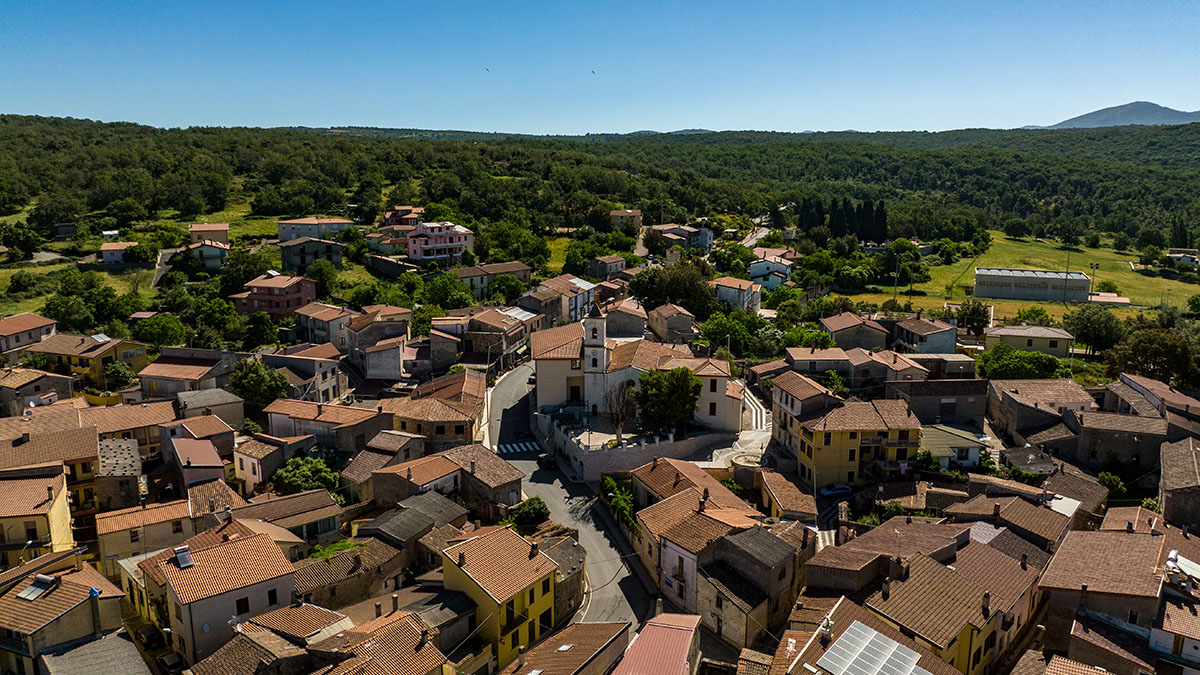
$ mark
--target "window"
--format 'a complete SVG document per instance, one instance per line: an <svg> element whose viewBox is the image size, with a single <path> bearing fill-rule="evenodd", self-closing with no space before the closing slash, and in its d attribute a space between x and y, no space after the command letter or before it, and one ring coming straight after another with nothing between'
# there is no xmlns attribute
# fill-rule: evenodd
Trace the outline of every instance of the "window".
<svg viewBox="0 0 1200 675"><path fill-rule="evenodd" d="M1057 348L1058 344L1058 340L1050 340L1049 343L1049 347L1052 348Z"/></svg>
<svg viewBox="0 0 1200 675"><path fill-rule="evenodd" d="M856 440L858 437L858 432L856 431L853 431L849 432L849 439L852 440Z"/></svg>
<svg viewBox="0 0 1200 675"><path fill-rule="evenodd" d="M544 596L550 593L550 580L548 576L547 578L542 581L542 589L541 594Z"/></svg>
<svg viewBox="0 0 1200 675"><path fill-rule="evenodd" d="M235 613L237 615L245 614L249 612L249 601L248 597L243 597L236 600Z"/></svg>
<svg viewBox="0 0 1200 675"><path fill-rule="evenodd" d="M461 435L465 433L465 429L464 425L456 425L455 428L455 432L457 435Z"/></svg>
<svg viewBox="0 0 1200 675"><path fill-rule="evenodd" d="M406 432L407 428L407 422L405 421L401 421L401 430Z"/></svg>
<svg viewBox="0 0 1200 675"><path fill-rule="evenodd" d="M778 572L778 577L779 581L784 579L786 575L787 569L786 567L780 567L779 574Z"/></svg>
<svg viewBox="0 0 1200 675"><path fill-rule="evenodd" d="M175 603L175 616L177 620L182 621L182 615L181 606L179 603Z"/></svg>
<svg viewBox="0 0 1200 675"><path fill-rule="evenodd" d="M1128 622L1132 624L1137 624L1139 616L1138 610L1130 610L1128 616Z"/></svg>
<svg viewBox="0 0 1200 675"><path fill-rule="evenodd" d="M856 461L856 451L853 447L848 450L848 462L852 462Z"/></svg>
<svg viewBox="0 0 1200 675"><path fill-rule="evenodd" d="M172 521L172 533L177 534L182 533L183 529L182 522L181 520Z"/></svg>
<svg viewBox="0 0 1200 675"><path fill-rule="evenodd" d="M444 435L445 433L445 426L443 425L436 425L435 428L435 434L438 435Z"/></svg>
<svg viewBox="0 0 1200 675"><path fill-rule="evenodd" d="M982 647L977 647L972 658L972 668L975 668L978 664L981 658L982 654Z"/></svg>
<svg viewBox="0 0 1200 675"><path fill-rule="evenodd" d="M719 593L716 597L716 608L719 610L723 609L723 598Z"/></svg>
<svg viewBox="0 0 1200 675"><path fill-rule="evenodd" d="M251 471L252 475L256 476L257 474L257 465L254 461L251 464Z"/></svg>
<svg viewBox="0 0 1200 675"><path fill-rule="evenodd" d="M139 543L139 531L136 529L132 529L129 531L130 539L130 543Z"/></svg>
<svg viewBox="0 0 1200 675"><path fill-rule="evenodd" d="M823 445L827 446L831 444L832 436L831 432L825 432L823 435Z"/></svg>
<svg viewBox="0 0 1200 675"><path fill-rule="evenodd" d="M591 366L594 368L598 367L598 360L596 357L592 357L591 362Z"/></svg>
<svg viewBox="0 0 1200 675"><path fill-rule="evenodd" d="M847 471L846 476L846 480L847 484L854 484L855 472L853 471Z"/></svg>
<svg viewBox="0 0 1200 675"><path fill-rule="evenodd" d="M268 589L267 596L267 602L268 606L273 606L277 604L278 600L278 596L277 589Z"/></svg>
<svg viewBox="0 0 1200 675"><path fill-rule="evenodd" d="M591 338L594 340L598 338L598 329L594 327L593 326L591 333Z"/></svg>
<svg viewBox="0 0 1200 675"><path fill-rule="evenodd" d="M244 462L244 458L239 456L238 461L238 469L242 471L246 470L245 469Z"/></svg>
<svg viewBox="0 0 1200 675"><path fill-rule="evenodd" d="M709 402L709 416L716 416L717 412L717 404L714 402Z"/></svg>
<svg viewBox="0 0 1200 675"><path fill-rule="evenodd" d="M717 380L715 379L710 379L710 392L714 393L717 392Z"/></svg>
<svg viewBox="0 0 1200 675"><path fill-rule="evenodd" d="M1027 346L1033 347L1033 340L1031 339L1027 339Z"/></svg>

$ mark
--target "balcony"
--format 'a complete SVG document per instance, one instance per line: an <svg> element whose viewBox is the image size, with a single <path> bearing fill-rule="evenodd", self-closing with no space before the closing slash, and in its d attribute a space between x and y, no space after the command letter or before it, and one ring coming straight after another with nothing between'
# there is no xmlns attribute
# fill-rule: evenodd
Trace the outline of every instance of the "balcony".
<svg viewBox="0 0 1200 675"><path fill-rule="evenodd" d="M49 549L51 544L49 540L34 539L28 544L27 540L17 541L6 543L0 543L0 551L8 551L41 548Z"/></svg>
<svg viewBox="0 0 1200 675"><path fill-rule="evenodd" d="M10 637L0 635L0 649L24 656L29 657L28 645L25 639Z"/></svg>
<svg viewBox="0 0 1200 675"><path fill-rule="evenodd" d="M860 440L860 445L876 445L886 447L920 447L919 439L906 439L902 440L890 439L885 439L881 437L862 437Z"/></svg>

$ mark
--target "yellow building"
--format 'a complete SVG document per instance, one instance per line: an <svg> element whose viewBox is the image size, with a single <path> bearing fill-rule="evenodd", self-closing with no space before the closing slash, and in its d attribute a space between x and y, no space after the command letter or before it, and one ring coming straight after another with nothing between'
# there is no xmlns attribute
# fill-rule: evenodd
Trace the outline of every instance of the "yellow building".
<svg viewBox="0 0 1200 675"><path fill-rule="evenodd" d="M515 659L521 646L527 648L552 631L555 624L554 605L556 563L533 544L506 527L486 528L442 551L445 588L466 593L476 604L476 622L478 634L493 645L497 666L503 668Z"/></svg>
<svg viewBox="0 0 1200 675"><path fill-rule="evenodd" d="M997 626L1009 614L1000 607L1011 599L999 597L979 583L923 554L917 554L904 562L896 579L885 580L883 587L868 598L864 604L867 609L914 639L921 646L931 651L964 675L979 675L988 672L997 655L995 633Z"/></svg>
<svg viewBox="0 0 1200 675"><path fill-rule="evenodd" d="M49 463L40 465L0 470L0 559L6 569L46 553L66 551L74 548L65 469L61 463Z"/></svg>
<svg viewBox="0 0 1200 675"><path fill-rule="evenodd" d="M870 402L852 401L826 411L820 411L797 419L799 430L797 456L800 479L814 490L836 483L855 484L870 478L878 480L906 471L908 463L915 460L920 446L920 422L903 400L879 400Z"/></svg>
<svg viewBox="0 0 1200 675"><path fill-rule="evenodd" d="M1060 328L1041 326L1016 325L990 328L985 332L985 349L989 350L999 344L1006 344L1019 350L1040 352L1062 358L1067 357L1069 347L1074 338L1072 334Z"/></svg>
<svg viewBox="0 0 1200 675"><path fill-rule="evenodd" d="M81 336L62 333L56 333L27 348L27 352L45 354L48 371L73 376L81 385L107 388L104 373L105 367L112 363L123 362L136 373L147 365L146 344L129 340L113 339L106 336Z"/></svg>
<svg viewBox="0 0 1200 675"><path fill-rule="evenodd" d="M27 433L11 441L0 442L0 470L24 466L59 463L65 466L67 474L67 487L70 494L70 509L73 516L96 509L96 472L99 468L99 439L96 427L89 426L79 428Z"/></svg>

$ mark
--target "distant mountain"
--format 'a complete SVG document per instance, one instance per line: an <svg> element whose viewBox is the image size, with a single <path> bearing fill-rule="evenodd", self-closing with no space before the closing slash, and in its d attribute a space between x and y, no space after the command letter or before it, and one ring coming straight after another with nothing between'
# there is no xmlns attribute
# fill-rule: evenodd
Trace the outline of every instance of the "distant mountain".
<svg viewBox="0 0 1200 675"><path fill-rule="evenodd" d="M1180 111L1149 102L1138 101L1122 105L1103 109L1084 114L1044 128L1053 129L1088 128L1133 125L1170 125L1200 122L1200 111L1192 112Z"/></svg>

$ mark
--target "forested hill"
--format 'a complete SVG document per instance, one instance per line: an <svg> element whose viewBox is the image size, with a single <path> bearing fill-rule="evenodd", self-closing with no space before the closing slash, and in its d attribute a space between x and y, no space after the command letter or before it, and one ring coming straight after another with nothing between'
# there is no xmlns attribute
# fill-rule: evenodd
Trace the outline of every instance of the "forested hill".
<svg viewBox="0 0 1200 675"><path fill-rule="evenodd" d="M1186 215L1194 223L1200 173L1077 156L967 147L917 149L825 136L828 142L792 142L793 138L767 134L660 134L604 141L514 138L457 142L388 138L282 129L230 128L161 129L133 124L9 115L0 117L0 215L28 209L31 224L111 219L118 225L170 213L174 219L221 211L232 203L248 203L256 216L308 215L359 204L369 218L385 203L439 204L430 212L465 224L511 222L538 233L561 226L605 225L609 208L632 206L667 222L712 215L763 216L780 204L886 201L890 224L924 236L948 236L965 223L988 227L1013 217L1113 231L1165 225ZM1190 127L1165 127L1142 140L1144 147L1167 147ZM1115 133L1121 129L1090 132L1045 132L1064 134Z"/></svg>
<svg viewBox="0 0 1200 675"><path fill-rule="evenodd" d="M809 132L799 133L752 131L698 132L673 132L663 133L642 131L629 134L599 133L580 136L537 136L496 132L449 131L363 127L346 127L307 130L329 134L439 141L492 141L506 139L562 140L580 142L607 142L638 141L675 144L701 143L715 145L777 143L866 143L913 149L986 149L1014 152L1063 155L1100 159L1183 170L1200 171L1200 123L1169 126L1132 126L1060 129L968 129L937 132L909 131L883 132Z"/></svg>

